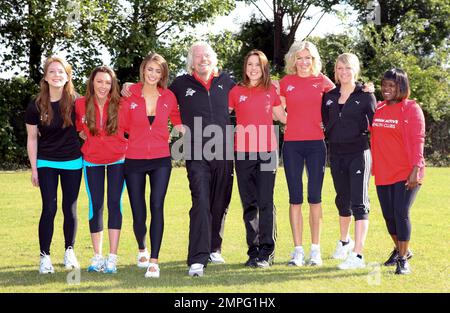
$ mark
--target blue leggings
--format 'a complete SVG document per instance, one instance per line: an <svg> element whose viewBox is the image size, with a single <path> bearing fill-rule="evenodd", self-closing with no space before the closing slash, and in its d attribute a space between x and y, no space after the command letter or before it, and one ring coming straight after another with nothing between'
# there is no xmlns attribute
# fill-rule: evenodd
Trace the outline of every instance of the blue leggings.
<svg viewBox="0 0 450 313"><path fill-rule="evenodd" d="M163 212L165 196L167 191L171 171L171 167L163 167L150 170L146 172L137 172L127 173L125 176L133 217L133 226L135 237L137 241L139 249L145 249L145 239L147 231L146 222L147 212L145 198L146 178L147 174L149 175L150 189L150 209L151 215L150 230L151 258L157 259L159 254L163 235L164 225L164 216Z"/></svg>
<svg viewBox="0 0 450 313"><path fill-rule="evenodd" d="M123 192L125 186L124 181L124 163L119 164L99 165L92 165L84 166L84 175L86 188L89 200L89 225L91 233L96 233L103 230L103 217L104 201L105 179L105 169L107 174L107 195L108 217L108 229L121 229L122 223L122 205L121 200Z"/></svg>
<svg viewBox="0 0 450 313"><path fill-rule="evenodd" d="M283 145L283 160L285 172L289 193L289 200L290 204L303 204L303 185L302 178L304 166L306 165L308 181L308 203L313 204L321 203L321 195L323 183L326 158L326 147L323 140L313 140L309 141L285 141Z"/></svg>

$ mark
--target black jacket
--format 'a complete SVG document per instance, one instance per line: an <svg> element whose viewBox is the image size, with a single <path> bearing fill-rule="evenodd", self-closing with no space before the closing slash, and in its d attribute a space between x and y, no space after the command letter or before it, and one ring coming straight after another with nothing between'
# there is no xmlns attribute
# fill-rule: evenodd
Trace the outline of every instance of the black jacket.
<svg viewBox="0 0 450 313"><path fill-rule="evenodd" d="M218 76L213 78L209 92L193 75L186 74L179 76L172 83L169 88L176 96L179 106L182 123L189 129L190 133L185 136L185 145L191 143L191 150L196 147L201 150L207 142L213 137L219 135L207 132L203 135L204 128L211 125L215 126L209 130L221 129L223 137L215 139L221 139L223 145L220 149L227 150L232 148L232 131L227 137L226 126L230 124L228 105L228 95L235 83L227 73L222 72ZM190 152L185 148L185 158L190 159ZM196 125L194 125L194 118L201 118L196 120Z"/></svg>
<svg viewBox="0 0 450 313"><path fill-rule="evenodd" d="M373 93L363 92L361 84L357 83L355 89L343 106L341 111L338 101L340 96L340 85L337 85L335 89L331 90L324 95L322 103L322 119L324 126L326 136L330 145L330 154L336 154L355 153L366 150L369 146L367 137L369 124L371 125L376 105L376 100Z"/></svg>

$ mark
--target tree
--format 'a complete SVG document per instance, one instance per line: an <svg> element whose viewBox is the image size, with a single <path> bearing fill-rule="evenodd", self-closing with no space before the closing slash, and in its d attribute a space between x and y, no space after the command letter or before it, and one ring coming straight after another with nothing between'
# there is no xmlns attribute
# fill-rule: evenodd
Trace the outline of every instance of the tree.
<svg viewBox="0 0 450 313"><path fill-rule="evenodd" d="M359 13L359 20L363 23L367 23L369 14L379 14L379 25L376 25L376 29L380 30L382 26L388 25L394 27L400 26L405 19L413 16L418 26L414 33L415 41L413 47L416 51L422 55L426 55L432 53L433 49L442 45L443 42L448 41L450 34L450 3L445 0L380 0L376 1L368 0L347 0L346 2L353 6ZM402 35L403 30L399 27L395 31L393 35L398 38ZM372 3L379 3L379 9L374 10Z"/></svg>
<svg viewBox="0 0 450 313"><path fill-rule="evenodd" d="M179 71L186 52L184 48L187 43L185 36L189 38L186 34L179 35L197 24L208 21L216 16L229 13L234 7L234 0L203 0L199 1L193 0L188 1L182 0L155 0L149 1L133 0L127 1L128 5L118 17L114 24L110 26L109 32L104 42L113 58L119 79L123 81L134 81L138 76L140 63L143 57L151 51L157 52L165 56L171 65L171 70L175 72Z"/></svg>
<svg viewBox="0 0 450 313"><path fill-rule="evenodd" d="M283 57L284 55L295 40L295 35L301 23L312 18L308 13L309 9L314 6L321 8L322 15L316 25L320 21L324 14L333 11L332 7L340 2L339 0L273 0L270 6L266 1L262 1L271 8L271 17L264 15L262 8L264 4L255 0L243 0L247 3L250 3L255 6L266 20L272 22L274 27L273 65L277 71L280 71L283 66ZM285 29L287 29L287 41L284 46L282 42L282 34ZM288 27L283 26L286 18L288 22Z"/></svg>
<svg viewBox="0 0 450 313"><path fill-rule="evenodd" d="M42 75L40 69L43 57L62 51L69 52L67 59L73 65L77 74L83 75L92 68L93 64L100 64L98 45L98 38L105 33L110 14L116 9L118 0L108 1L95 0L91 1L85 0L4 0L0 6L0 42L4 48L0 53L3 70L17 68L22 71L36 83L40 81Z"/></svg>

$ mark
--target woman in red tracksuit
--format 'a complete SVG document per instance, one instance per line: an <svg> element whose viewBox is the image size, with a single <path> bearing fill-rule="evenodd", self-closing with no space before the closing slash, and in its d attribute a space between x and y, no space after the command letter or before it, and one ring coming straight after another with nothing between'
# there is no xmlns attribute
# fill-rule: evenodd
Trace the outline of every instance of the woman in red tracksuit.
<svg viewBox="0 0 450 313"><path fill-rule="evenodd" d="M130 87L131 96L122 99L122 103L120 115L120 124L124 131L129 134L128 145L125 160L125 176L133 217L133 227L139 250L137 263L139 267L148 268L145 277L156 278L160 277L160 269L158 263L158 256L162 240L164 224L163 211L164 201L171 172L171 162L169 146L168 117L175 126L181 124L176 97L167 87L168 77L168 64L161 55L153 53L144 58L140 67L140 76L141 82ZM150 188L150 205L151 217L150 230L151 256L147 251L145 242L146 232L146 214L145 191L147 174L149 176Z"/></svg>
<svg viewBox="0 0 450 313"><path fill-rule="evenodd" d="M121 197L125 186L124 181L124 160L127 141L118 126L120 98L118 81L114 72L110 67L100 66L93 70L87 83L86 96L77 99L75 103L77 131L82 132L85 141L82 147L84 178L89 201L89 223L94 253L91 264L88 268L88 272L95 272L116 273L117 253L122 221L122 212ZM110 246L110 252L107 259L103 259L102 252L103 222L104 192L105 186L105 170L107 177L108 231Z"/></svg>
<svg viewBox="0 0 450 313"><path fill-rule="evenodd" d="M252 267L270 267L273 261L276 237L275 207L273 201L273 196L276 171L278 166L277 141L273 123L273 116L282 123L286 123L286 116L275 87L271 84L269 64L266 56L260 50L251 50L244 59L243 81L231 89L229 96L229 108L230 112L234 110L236 115L237 123L235 135L235 166L241 200L243 207L243 217L245 225L249 259L244 265Z"/></svg>
<svg viewBox="0 0 450 313"><path fill-rule="evenodd" d="M407 260L413 256L408 248L411 234L411 223L409 217L409 212L424 177L425 162L423 157L425 130L424 115L419 105L413 100L409 100L410 90L409 81L406 73L399 69L393 69L386 72L383 76L381 90L384 101L378 104L373 121L371 135L371 143L373 159L373 171L378 196L388 231L395 245L390 257L385 263L386 266L396 265L396 274L409 274L411 271Z"/></svg>

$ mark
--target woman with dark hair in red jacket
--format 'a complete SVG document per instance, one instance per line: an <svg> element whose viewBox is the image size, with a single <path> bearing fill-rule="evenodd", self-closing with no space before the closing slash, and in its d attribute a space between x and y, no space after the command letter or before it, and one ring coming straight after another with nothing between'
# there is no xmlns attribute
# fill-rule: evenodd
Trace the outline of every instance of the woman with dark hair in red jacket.
<svg viewBox="0 0 450 313"><path fill-rule="evenodd" d="M164 224L163 208L171 171L171 161L169 145L168 117L175 126L181 124L176 97L167 87L168 77L168 64L162 56L156 53L152 53L143 59L140 68L140 76L141 82L133 85L128 89L131 93L130 97L123 98L120 116L120 124L124 131L129 134L128 143L125 159L125 176L133 217L133 227L139 249L137 263L138 267L148 268L145 277L152 278L160 278L160 269L158 263L158 256L162 240ZM145 241L147 229L146 220L147 215L145 197L146 179L149 175L150 191L150 207L151 215L150 232L151 254L147 251Z"/></svg>
<svg viewBox="0 0 450 313"><path fill-rule="evenodd" d="M408 248L411 234L411 224L409 216L409 212L423 179L425 163L423 155L425 132L425 124L423 112L418 104L413 100L409 100L410 90L409 81L406 73L400 69L392 69L384 73L381 84L381 90L384 101L378 104L374 117L372 127L371 143L373 158L373 171L378 196L389 233L395 245L390 257L385 263L386 266L397 265L395 274L409 274L411 271L407 260L413 256Z"/></svg>
<svg viewBox="0 0 450 313"><path fill-rule="evenodd" d="M75 103L77 131L84 133L85 141L81 150L83 154L83 165L85 184L89 200L89 224L94 253L88 272L117 273L117 254L122 222L122 204L121 200L124 188L124 159L127 142L119 128L119 111L120 97L118 81L113 70L106 66L99 66L94 69L90 75L87 85L86 95L77 99ZM103 216L105 181L105 172L107 181L108 231L110 248L108 257L104 259L102 255L103 221Z"/></svg>

